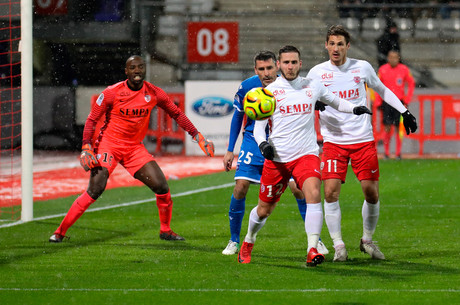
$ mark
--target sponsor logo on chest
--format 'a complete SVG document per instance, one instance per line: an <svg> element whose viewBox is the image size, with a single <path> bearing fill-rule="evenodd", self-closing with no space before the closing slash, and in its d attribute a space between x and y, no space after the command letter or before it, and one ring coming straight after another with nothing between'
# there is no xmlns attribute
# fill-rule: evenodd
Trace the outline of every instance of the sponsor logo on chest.
<svg viewBox="0 0 460 305"><path fill-rule="evenodd" d="M359 89L357 88L353 89L337 91L333 91L334 94L343 99L351 100L352 99L358 99L360 96Z"/></svg>

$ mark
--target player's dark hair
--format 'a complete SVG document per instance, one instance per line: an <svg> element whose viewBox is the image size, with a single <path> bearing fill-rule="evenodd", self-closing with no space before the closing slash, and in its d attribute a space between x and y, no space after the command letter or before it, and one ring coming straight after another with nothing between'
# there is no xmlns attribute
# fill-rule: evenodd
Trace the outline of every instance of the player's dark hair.
<svg viewBox="0 0 460 305"><path fill-rule="evenodd" d="M276 62L276 56L273 52L265 50L257 53L254 58L254 65L256 65L256 61L266 61L272 59L275 64Z"/></svg>
<svg viewBox="0 0 460 305"><path fill-rule="evenodd" d="M351 38L351 37L349 33L342 25L333 25L328 29L326 37L326 42L328 42L330 36L343 36L345 39L347 45L350 42Z"/></svg>
<svg viewBox="0 0 460 305"><path fill-rule="evenodd" d="M279 50L278 55L278 59L280 59L281 55L281 54L286 53L292 53L294 52L298 54L300 60L300 51L295 47L290 45L286 45Z"/></svg>

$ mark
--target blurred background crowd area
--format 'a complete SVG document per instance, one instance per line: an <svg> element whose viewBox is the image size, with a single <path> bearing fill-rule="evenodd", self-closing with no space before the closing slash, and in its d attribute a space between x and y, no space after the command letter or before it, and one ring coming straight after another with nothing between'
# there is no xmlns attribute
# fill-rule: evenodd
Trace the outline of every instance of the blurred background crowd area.
<svg viewBox="0 0 460 305"><path fill-rule="evenodd" d="M252 58L259 49L270 49L276 52L282 45L293 44L301 49L305 70L325 59L326 55L323 47L326 29L331 24L343 24L351 31L353 40L351 54L377 65L375 39L382 34L389 23L393 22L398 26L403 61L413 69L419 84L424 87L440 85L457 86L452 77L444 77L438 68L459 68L459 60L456 50L460 36L460 1L442 1L418 0L414 1L374 0L277 1L273 0L257 1L235 0L231 1L215 0L115 0L97 1L55 0L45 1L35 0L34 15L34 79L37 86L102 86L124 79L123 64L127 54L138 53L148 57L151 67L150 80L160 85L175 86L189 79L241 79L252 74ZM187 62L186 24L190 21L237 21L239 28L239 59L237 63L197 64ZM9 42L2 38L0 46L1 62L8 61ZM37 3L66 3L65 10L61 7L40 8ZM430 75L440 82L423 80ZM0 6L0 10L6 10L8 6ZM0 71L4 75L10 71ZM5 37L6 31L0 34Z"/></svg>
<svg viewBox="0 0 460 305"><path fill-rule="evenodd" d="M253 57L256 52L266 49L276 52L284 45L290 44L299 48L302 55L304 76L312 66L327 59L324 44L328 27L333 24L342 24L352 33L352 44L348 56L367 60L378 70L378 38L392 25L396 26L403 63L410 67L418 87L447 90L460 88L460 1L396 1L358 0L354 1L276 0L108 0L89 1L67 0L34 0L33 30L34 100L34 130L36 147L40 147L40 136L52 133L65 138L63 142L49 142L56 147L79 149L81 129L86 118L79 110L84 103L87 111L92 94L99 92L106 86L125 79L124 65L129 54L143 55L148 65L147 80L170 92L184 92L184 82L188 80L242 80L253 75ZM230 62L190 62L187 56L189 50L187 28L188 22L233 22L237 24L237 33L229 33L237 38L238 50L237 59ZM20 61L20 54L9 51L18 48L18 41L6 38L13 31L18 31L20 23L19 5L13 6L0 3L0 85L4 87L20 85L20 65L5 65ZM16 92L2 91L2 94L16 95Z"/></svg>

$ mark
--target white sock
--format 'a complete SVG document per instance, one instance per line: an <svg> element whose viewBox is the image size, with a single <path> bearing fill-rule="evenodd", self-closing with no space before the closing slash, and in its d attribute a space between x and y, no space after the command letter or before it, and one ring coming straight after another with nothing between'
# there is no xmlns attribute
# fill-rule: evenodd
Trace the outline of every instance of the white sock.
<svg viewBox="0 0 460 305"><path fill-rule="evenodd" d="M317 248L317 246L321 231L323 223L323 212L321 203L307 203L307 208L305 220L305 228L307 235L308 243L307 252L312 248Z"/></svg>
<svg viewBox="0 0 460 305"><path fill-rule="evenodd" d="M328 202L324 201L325 220L331 237L333 241L334 247L341 245L345 245L342 239L341 226L341 211L339 201L333 202Z"/></svg>
<svg viewBox="0 0 460 305"><path fill-rule="evenodd" d="M363 238L362 236L363 241L370 242L372 241L372 237L375 231L377 224L379 216L380 203L379 201L375 204L370 204L365 199L363 205L362 209L363 225Z"/></svg>
<svg viewBox="0 0 460 305"><path fill-rule="evenodd" d="M268 217L263 219L260 218L257 213L257 206L251 210L251 211L249 219L248 230L247 234L244 241L248 243L250 243L254 244L256 240L256 236L258 232L264 225Z"/></svg>

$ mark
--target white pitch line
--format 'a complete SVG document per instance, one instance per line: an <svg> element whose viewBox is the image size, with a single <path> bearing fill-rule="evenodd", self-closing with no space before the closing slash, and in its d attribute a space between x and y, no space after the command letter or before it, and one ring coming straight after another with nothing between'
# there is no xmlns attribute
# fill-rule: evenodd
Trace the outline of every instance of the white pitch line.
<svg viewBox="0 0 460 305"><path fill-rule="evenodd" d="M312 292L350 292L354 293L356 292L360 293L365 292L387 292L391 293L398 292L427 293L459 293L460 289L383 289L331 289L327 288L309 289L218 289L220 288L212 289L192 289L183 288L185 289L171 288L128 288L84 288L14 288L0 287L0 291L59 291L104 292L264 292L262 293L271 292L275 293L282 292L297 292L302 293L307 292L311 293Z"/></svg>
<svg viewBox="0 0 460 305"><path fill-rule="evenodd" d="M150 198L148 199L140 200L124 203L96 208L91 208L85 211L85 213L93 212L123 207L135 205L152 201L156 201L156 198ZM220 185L214 186L188 191L176 194L171 194L171 197L180 197L202 192L234 186L234 182L228 183ZM33 218L32 222L33 221L37 221L49 219L58 217L62 217L66 215L66 213L60 213L62 214L57 214ZM16 221L16 222L0 225L0 228L10 227L26 223L22 221Z"/></svg>

